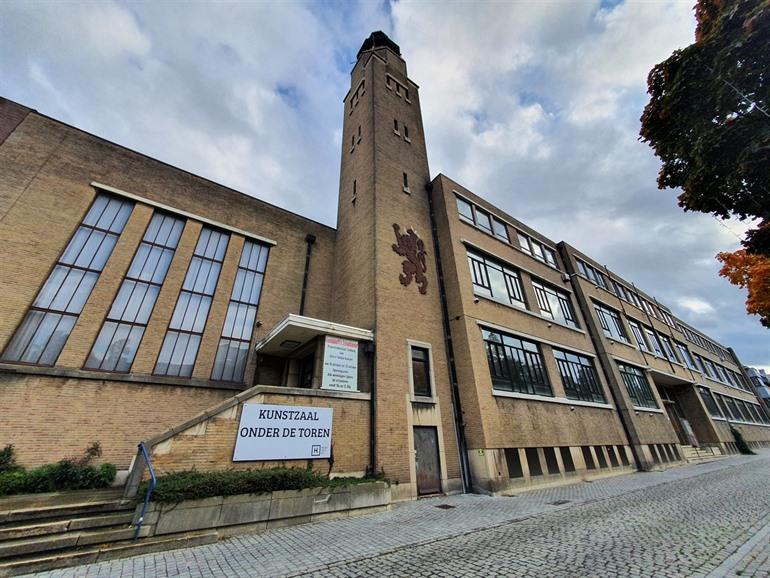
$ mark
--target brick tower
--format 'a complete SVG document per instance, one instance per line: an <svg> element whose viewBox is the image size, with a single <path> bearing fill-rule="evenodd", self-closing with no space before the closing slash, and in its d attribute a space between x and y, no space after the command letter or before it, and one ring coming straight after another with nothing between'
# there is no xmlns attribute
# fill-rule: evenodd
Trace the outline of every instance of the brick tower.
<svg viewBox="0 0 770 578"><path fill-rule="evenodd" d="M334 320L375 331L375 385L378 469L386 463L385 474L399 484L395 492L404 499L436 490L436 466L440 479L440 492L460 489L459 457L455 430L436 263L431 232L431 217L427 186L430 181L418 88L409 78L398 46L382 32L374 32L362 45L351 73L351 87L345 98L335 268ZM415 380L420 394L426 394L421 371L427 363L429 369L430 395L415 395Z"/></svg>

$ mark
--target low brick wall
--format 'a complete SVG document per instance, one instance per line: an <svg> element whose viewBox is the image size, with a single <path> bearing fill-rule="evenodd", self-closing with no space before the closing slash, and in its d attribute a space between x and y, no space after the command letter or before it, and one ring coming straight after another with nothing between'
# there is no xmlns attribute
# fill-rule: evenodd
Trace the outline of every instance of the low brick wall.
<svg viewBox="0 0 770 578"><path fill-rule="evenodd" d="M255 386L172 428L166 432L146 441L153 467L157 475L190 470L207 471L237 469L256 469L280 466L289 467L311 467L320 473L333 476L361 476L366 472L369 461L369 394L300 389L271 386ZM254 403L333 408L331 457L322 459L284 460L280 461L234 462L233 456L243 403ZM144 462L139 454L129 475L127 494L131 495L139 481L147 478Z"/></svg>
<svg viewBox="0 0 770 578"><path fill-rule="evenodd" d="M390 509L390 487L384 482L370 482L332 488L313 488L302 490L279 491L262 494L252 494L191 500L175 504L151 503L145 515L142 536L168 535L207 529L219 529L223 537L245 531L256 531L299 524L333 518L342 518ZM142 507L140 503L135 511L134 524L138 522Z"/></svg>

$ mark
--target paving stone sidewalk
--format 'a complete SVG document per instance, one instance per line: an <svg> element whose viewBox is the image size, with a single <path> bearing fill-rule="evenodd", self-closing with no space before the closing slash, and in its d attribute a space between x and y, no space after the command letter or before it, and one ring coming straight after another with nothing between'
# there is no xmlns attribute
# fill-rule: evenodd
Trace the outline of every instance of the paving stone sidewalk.
<svg viewBox="0 0 770 578"><path fill-rule="evenodd" d="M236 537L215 544L52 571L37 576L56 577L166 577L295 576L311 573L321 576L495 576L707 576L770 576L770 490L770 452L764 451L757 456L729 458L699 465L672 468L663 472L641 473L520 493L514 497L495 498L473 495L433 498L397 505L388 513L313 524ZM437 505L453 506L444 510Z"/></svg>

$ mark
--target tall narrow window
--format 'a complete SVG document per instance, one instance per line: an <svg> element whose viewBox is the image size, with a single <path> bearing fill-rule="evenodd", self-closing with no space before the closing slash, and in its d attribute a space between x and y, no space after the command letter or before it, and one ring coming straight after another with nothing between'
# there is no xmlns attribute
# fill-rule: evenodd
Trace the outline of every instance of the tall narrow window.
<svg viewBox="0 0 770 578"><path fill-rule="evenodd" d="M403 174L403 188L404 192L409 192L408 174L405 171Z"/></svg>
<svg viewBox="0 0 770 578"><path fill-rule="evenodd" d="M552 396L552 392L539 346L535 343L494 331L482 329L482 334L486 345L488 361L494 389L535 395Z"/></svg>
<svg viewBox="0 0 770 578"><path fill-rule="evenodd" d="M634 337L637 344L640 349L644 351L650 351L648 346L645 340L644 335L642 329L640 325L636 320L628 319L629 326L630 326Z"/></svg>
<svg viewBox="0 0 770 578"><path fill-rule="evenodd" d="M706 407L711 416L716 417L723 417L722 414L717 405L711 391L707 388L699 386L697 388Z"/></svg>
<svg viewBox="0 0 770 578"><path fill-rule="evenodd" d="M216 380L229 381L242 381L257 312L269 250L268 247L252 241L245 241L242 252L214 365L211 377Z"/></svg>
<svg viewBox="0 0 770 578"><path fill-rule="evenodd" d="M230 235L208 228L203 228L201 232L166 334L155 368L155 374L187 377L191 376L213 296L215 291Z"/></svg>
<svg viewBox="0 0 770 578"><path fill-rule="evenodd" d="M404 138L406 141L410 141L408 126L404 125L403 124Z"/></svg>
<svg viewBox="0 0 770 578"><path fill-rule="evenodd" d="M658 406L643 371L635 367L618 363L619 370L633 404L639 407L657 408Z"/></svg>
<svg viewBox="0 0 770 578"><path fill-rule="evenodd" d="M532 284L535 290L541 315L568 326L573 327L577 327L575 316L570 300L569 295L561 291L552 288L538 281L533 280Z"/></svg>
<svg viewBox="0 0 770 578"><path fill-rule="evenodd" d="M394 119L394 133L399 134L399 127L398 120L396 119Z"/></svg>
<svg viewBox="0 0 770 578"><path fill-rule="evenodd" d="M86 362L86 368L123 372L129 371L135 356L184 227L184 220L161 213L156 213L150 223L103 325Z"/></svg>
<svg viewBox="0 0 770 578"><path fill-rule="evenodd" d="M430 374L431 374L429 350L426 348L411 346L411 366L414 395L422 397L432 397L432 392Z"/></svg>
<svg viewBox="0 0 770 578"><path fill-rule="evenodd" d="M683 344L679 342L675 342L677 348L682 358L687 366L691 369L697 369L694 362L692 357L687 347Z"/></svg>
<svg viewBox="0 0 770 578"><path fill-rule="evenodd" d="M665 356L671 361L677 363L679 362L674 351L671 341L666 335L661 334L660 339L664 349Z"/></svg>
<svg viewBox="0 0 770 578"><path fill-rule="evenodd" d="M601 403L605 404L606 400L597 376L592 360L588 357L560 350L553 350L564 387L566 397L570 399Z"/></svg>
<svg viewBox="0 0 770 578"><path fill-rule="evenodd" d="M468 251L469 264L475 293L482 294L502 302L526 308L519 273L514 270L487 258L483 254Z"/></svg>
<svg viewBox="0 0 770 578"><path fill-rule="evenodd" d="M651 328L645 327L644 329L647 336L648 340L651 345L653 349L654 354L659 357L663 357L663 349L661 344L656 334Z"/></svg>
<svg viewBox="0 0 770 578"><path fill-rule="evenodd" d="M594 306L602 328L606 336L626 342L628 342L627 336L618 312L597 303L595 303Z"/></svg>
<svg viewBox="0 0 770 578"><path fill-rule="evenodd" d="M133 209L133 202L103 194L99 194L54 267L3 354L2 360L45 365L54 365L117 241Z"/></svg>

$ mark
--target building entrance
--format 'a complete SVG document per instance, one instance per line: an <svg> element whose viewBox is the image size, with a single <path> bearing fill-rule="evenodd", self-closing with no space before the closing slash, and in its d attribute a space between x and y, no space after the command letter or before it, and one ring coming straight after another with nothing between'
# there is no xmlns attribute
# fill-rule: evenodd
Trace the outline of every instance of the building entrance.
<svg viewBox="0 0 770 578"><path fill-rule="evenodd" d="M439 454L437 430L435 427L414 427L414 437L417 493L423 495L441 493L441 483Z"/></svg>

